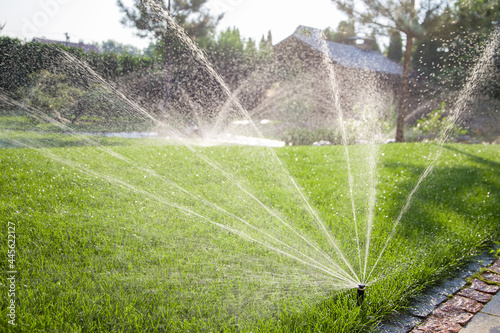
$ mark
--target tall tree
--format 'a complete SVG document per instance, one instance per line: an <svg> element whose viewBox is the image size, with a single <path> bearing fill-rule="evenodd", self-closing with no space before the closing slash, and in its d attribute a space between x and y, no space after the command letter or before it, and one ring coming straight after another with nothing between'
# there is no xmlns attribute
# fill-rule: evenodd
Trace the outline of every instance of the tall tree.
<svg viewBox="0 0 500 333"><path fill-rule="evenodd" d="M144 37L154 37L157 41L157 45L163 45L165 62L165 89L164 112L168 114L168 101L170 93L170 59L172 51L175 47L175 34L169 26L167 16L173 18L175 22L185 29L190 37L194 38L200 46L206 46L209 42L222 15L213 18L204 6L208 0L134 0L134 7L127 7L122 0L116 0L120 10L125 14L121 22L125 25L134 27L139 30L138 35ZM177 42L177 47L181 44Z"/></svg>
<svg viewBox="0 0 500 333"><path fill-rule="evenodd" d="M355 29L354 22L350 21L351 22L345 21L341 21L338 25L336 32L328 28L324 32L326 36L327 40L334 42L345 44L353 44L354 42L353 37L356 37L356 33Z"/></svg>
<svg viewBox="0 0 500 333"><path fill-rule="evenodd" d="M271 31L268 31L268 34L266 39L263 34L259 43L259 53L264 57L266 57L270 55L273 51L272 36Z"/></svg>
<svg viewBox="0 0 500 333"><path fill-rule="evenodd" d="M456 56L452 59L451 63L456 67L461 68L464 73L477 61L478 52L481 48L476 47L486 41L495 30L500 29L500 1L496 0L487 0L475 1L457 0L453 12L454 20L450 22L450 26L460 33L459 42L455 42L448 53L459 53L454 51L458 50L462 51L460 57ZM490 78L484 88L483 93L487 94L500 100L500 82L498 74L498 70L500 67L500 49L496 49L496 53L493 57L497 68L496 75Z"/></svg>
<svg viewBox="0 0 500 333"><path fill-rule="evenodd" d="M439 2L433 2L431 0L425 4L427 7L416 8L414 0L405 1L401 0L332 0L340 10L346 13L351 19L364 25L371 26L385 33L389 31L396 30L405 35L406 41L403 64L402 83L401 94L398 113L396 133L396 141L401 143L404 139L404 120L407 108L409 93L409 76L411 56L414 38L418 36L422 33L422 27L418 20L423 20L423 15L428 12L436 11L441 7L445 0L436 0Z"/></svg>
<svg viewBox="0 0 500 333"><path fill-rule="evenodd" d="M499 24L500 20L500 1L496 0L483 0L479 1L461 0L456 0L455 7L455 13L456 19L453 23L460 26L464 30L471 32L479 32L485 34L489 34L494 26Z"/></svg>
<svg viewBox="0 0 500 333"><path fill-rule="evenodd" d="M223 15L213 17L204 6L209 0L134 0L134 7L127 7L122 0L117 0L117 3L124 16L122 20L122 24L137 28L139 31L138 35L144 37L154 37L157 39L164 39L167 33L167 21L165 17L167 13L181 26L184 28L191 37L196 39L198 43L205 43L212 35L215 30L217 24Z"/></svg>
<svg viewBox="0 0 500 333"><path fill-rule="evenodd" d="M373 30L371 34L367 39L366 37L364 43L368 45L369 49L381 53L380 47L379 46L377 42L376 34L376 30Z"/></svg>
<svg viewBox="0 0 500 333"><path fill-rule="evenodd" d="M455 28L451 22L455 21L452 9L447 6L443 13L434 13L430 11L426 13L425 17L421 25L424 31L415 41L414 52L414 56L412 59L412 64L414 68L418 68L418 74L424 77L432 78L436 72L442 71L443 65L449 61L447 52L444 50L449 48L443 46L451 39L455 37Z"/></svg>
<svg viewBox="0 0 500 333"><path fill-rule="evenodd" d="M402 46L403 46L400 32L396 30L394 30L390 32L390 39L389 46L387 52L387 58L388 58L398 63L400 63L403 55L402 50Z"/></svg>
<svg viewBox="0 0 500 333"><path fill-rule="evenodd" d="M425 33L416 39L412 64L414 68L418 68L419 74L436 84L434 88L439 89L440 85L444 83L448 89L462 86L470 68L475 62L484 40L488 38L494 27L500 20L500 1L494 0L471 1L467 0L456 0L453 5L447 6L442 13L427 12L422 23ZM488 88L493 88L493 92L498 90L499 83L492 82L488 84ZM500 94L494 93L495 97Z"/></svg>
<svg viewBox="0 0 500 333"><path fill-rule="evenodd" d="M245 48L245 53L248 57L252 57L252 58L256 57L257 53L257 49L255 41L251 38L250 38L246 41Z"/></svg>

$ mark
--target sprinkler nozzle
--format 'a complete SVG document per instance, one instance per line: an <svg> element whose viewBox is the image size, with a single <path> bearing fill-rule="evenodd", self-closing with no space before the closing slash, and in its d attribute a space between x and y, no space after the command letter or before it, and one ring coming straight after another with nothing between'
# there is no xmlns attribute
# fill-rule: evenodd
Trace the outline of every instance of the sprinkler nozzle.
<svg viewBox="0 0 500 333"><path fill-rule="evenodd" d="M364 284L359 284L357 288L357 306L361 306L364 300L364 297L366 285Z"/></svg>

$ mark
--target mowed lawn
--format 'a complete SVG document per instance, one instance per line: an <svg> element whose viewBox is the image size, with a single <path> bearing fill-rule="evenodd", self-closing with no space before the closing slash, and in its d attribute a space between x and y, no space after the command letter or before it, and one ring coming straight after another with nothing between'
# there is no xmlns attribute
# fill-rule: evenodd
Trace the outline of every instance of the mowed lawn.
<svg viewBox="0 0 500 333"><path fill-rule="evenodd" d="M75 139L58 144L58 138L48 138L51 148L41 149L17 148L0 149L0 216L2 235L2 322L7 323L10 303L8 272L15 268L15 325L4 326L16 332L369 332L385 316L404 307L410 299L425 288L447 277L453 270L500 239L500 146L446 144L432 172L425 178L388 243L396 219L437 148L435 144L393 144L375 147L377 179L372 236L367 267L371 274L364 304L357 308L354 290L332 287L322 273L234 232L240 228L223 210L262 225L277 223L267 215L281 216L324 250L327 244L312 227L303 207L295 207L291 194L296 190L279 186L274 180L290 175L355 267L357 262L345 147L290 147L259 150L253 147L221 146L189 149L157 140L100 139L100 146L86 146ZM362 225L368 216L369 185L364 177L366 146L351 146L349 150L352 166L354 199L360 224L358 238L365 238L369 228ZM15 256L8 257L8 234L15 234ZM269 226L279 237L281 227ZM253 237L252 228L245 233ZM366 240L361 242L364 252Z"/></svg>

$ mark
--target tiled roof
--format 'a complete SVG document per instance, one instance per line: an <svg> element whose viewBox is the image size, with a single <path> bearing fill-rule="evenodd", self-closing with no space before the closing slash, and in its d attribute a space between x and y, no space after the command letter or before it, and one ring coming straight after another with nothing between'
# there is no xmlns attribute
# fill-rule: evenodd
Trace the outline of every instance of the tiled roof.
<svg viewBox="0 0 500 333"><path fill-rule="evenodd" d="M83 49L84 53L91 52L95 52L100 53L100 52L99 48L95 45L90 44L86 44L82 42L77 43L73 43L64 41L51 40L43 38L39 38L35 37L32 41L47 44L57 44L64 45L68 47L73 47Z"/></svg>
<svg viewBox="0 0 500 333"><path fill-rule="evenodd" d="M303 26L299 26L293 36L322 53L327 54L332 61L346 67L361 69L396 75L401 75L403 70L402 66L387 58L377 51L367 50L363 50L357 47L349 45L327 41L322 38L322 30Z"/></svg>

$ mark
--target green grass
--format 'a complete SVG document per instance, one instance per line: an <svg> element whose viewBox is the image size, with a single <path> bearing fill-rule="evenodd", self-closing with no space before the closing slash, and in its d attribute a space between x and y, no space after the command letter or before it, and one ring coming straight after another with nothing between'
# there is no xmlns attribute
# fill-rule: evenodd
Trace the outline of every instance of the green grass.
<svg viewBox="0 0 500 333"><path fill-rule="evenodd" d="M369 332L384 316L404 308L412 296L443 278L500 237L500 146L447 145L433 171L423 182L374 271L363 307L356 307L355 291L332 287L335 279L259 243L285 249L234 217L223 213L201 199L204 198L272 235L313 256L319 257L271 214L280 217L345 268L313 222L284 172L286 167L357 271L357 252L344 151L343 147L287 147L273 150L228 146L189 149L152 140L102 139L97 147L74 138L12 132L18 142L39 143L50 148L36 149L17 148L0 150L0 197L2 272L9 271L7 256L7 223L15 224L16 248L16 327L8 327L14 332L220 332ZM368 261L370 269L385 244L394 222L437 147L432 144L393 144L378 147L375 221ZM365 221L368 215L367 191L366 146L349 147L360 237L366 233ZM3 278L1 316L7 319L8 283ZM272 163L275 152L285 167ZM236 235L230 230L243 232L256 241ZM260 198L261 206L249 194ZM180 186L191 194L182 193ZM366 240L360 239L362 249Z"/></svg>

